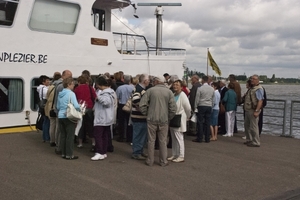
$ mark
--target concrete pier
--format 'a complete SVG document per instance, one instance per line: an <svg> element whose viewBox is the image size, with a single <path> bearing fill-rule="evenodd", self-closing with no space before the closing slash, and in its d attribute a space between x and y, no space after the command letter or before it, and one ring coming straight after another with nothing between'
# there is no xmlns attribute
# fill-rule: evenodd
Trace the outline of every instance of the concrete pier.
<svg viewBox="0 0 300 200"><path fill-rule="evenodd" d="M53 199L57 200L64 199L80 200L93 199L127 199L150 200L167 199L220 200L243 199L247 200L300 199L300 140L267 135L261 135L261 147L248 147L243 144L242 133L236 134L231 138L218 136L218 141L208 143L193 143L190 136L185 137L186 154L184 163L169 163L169 166L163 167L158 166L158 151L156 151L156 164L151 167L147 166L141 161L131 159L131 146L126 143L120 143L113 141L115 152L109 153L107 158L102 161L90 161L94 153L89 152L90 145L86 143L83 149L78 149L75 144L74 154L79 156L79 160L66 160L55 154L54 149L47 143L42 143L41 133L33 132L6 134L0 135L0 199L6 200L17 199L27 200L40 199Z"/></svg>

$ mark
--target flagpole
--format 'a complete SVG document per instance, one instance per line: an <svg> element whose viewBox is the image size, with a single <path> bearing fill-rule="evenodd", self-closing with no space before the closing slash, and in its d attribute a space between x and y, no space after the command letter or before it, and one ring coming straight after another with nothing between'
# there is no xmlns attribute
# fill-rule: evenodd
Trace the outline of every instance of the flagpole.
<svg viewBox="0 0 300 200"><path fill-rule="evenodd" d="M207 48L207 77L208 75L208 54L209 48Z"/></svg>

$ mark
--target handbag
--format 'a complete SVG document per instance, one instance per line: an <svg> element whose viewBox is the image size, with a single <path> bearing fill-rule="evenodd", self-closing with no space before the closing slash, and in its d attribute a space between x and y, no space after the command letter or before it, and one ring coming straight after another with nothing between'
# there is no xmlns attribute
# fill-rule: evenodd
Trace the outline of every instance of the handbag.
<svg viewBox="0 0 300 200"><path fill-rule="evenodd" d="M181 127L181 114L179 115L175 115L170 121L169 126L174 128L178 128Z"/></svg>
<svg viewBox="0 0 300 200"><path fill-rule="evenodd" d="M130 113L132 108L132 98L130 97L127 101L125 105L123 106L122 110L128 113Z"/></svg>
<svg viewBox="0 0 300 200"><path fill-rule="evenodd" d="M76 109L71 101L71 92L69 96L69 101L67 107L67 111L66 115L68 119L72 121L76 121L82 119L82 113L80 111L76 110Z"/></svg>
<svg viewBox="0 0 300 200"><path fill-rule="evenodd" d="M52 118L57 117L57 115L53 108L50 110L49 116L50 114L50 117L54 117Z"/></svg>
<svg viewBox="0 0 300 200"><path fill-rule="evenodd" d="M224 114L226 112L225 107L222 103L220 103L219 108L219 112L220 114Z"/></svg>
<svg viewBox="0 0 300 200"><path fill-rule="evenodd" d="M43 128L44 116L39 113L37 118L36 121L36 125L35 125L37 130L41 130L42 132Z"/></svg>

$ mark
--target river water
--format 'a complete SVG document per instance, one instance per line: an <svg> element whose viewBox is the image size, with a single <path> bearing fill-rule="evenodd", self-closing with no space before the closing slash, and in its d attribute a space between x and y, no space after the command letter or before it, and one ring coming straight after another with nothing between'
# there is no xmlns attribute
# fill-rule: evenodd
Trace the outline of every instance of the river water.
<svg viewBox="0 0 300 200"><path fill-rule="evenodd" d="M286 124L284 134L287 135L291 134L290 128L290 124L291 102L294 101L299 101L299 103L295 103L293 107L294 109L292 136L300 139L300 85L282 85L275 84L271 85L261 85L266 89L267 99L268 99L266 108L264 110L264 123L268 123L263 125L263 134L268 134L279 135L283 134L283 124L284 107L286 107L286 121L285 119ZM238 105L238 112L241 113L236 116L242 121L238 121L238 130L244 130L243 123L242 107ZM245 84L241 84L241 85L243 95L247 90ZM278 101L272 101L272 99L283 100L282 102ZM286 106L284 106L284 101L286 101Z"/></svg>

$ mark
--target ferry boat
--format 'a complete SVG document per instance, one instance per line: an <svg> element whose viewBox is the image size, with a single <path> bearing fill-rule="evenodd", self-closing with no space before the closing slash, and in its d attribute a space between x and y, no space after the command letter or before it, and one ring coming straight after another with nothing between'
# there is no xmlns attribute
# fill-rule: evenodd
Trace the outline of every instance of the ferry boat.
<svg viewBox="0 0 300 200"><path fill-rule="evenodd" d="M151 75L161 75L167 72L174 72L181 78L184 73L185 49L165 48L150 47L148 42L144 36L124 33L112 32L112 12L131 7L132 3L130 0L8 0L0 0L0 118L0 128L22 126L34 123L37 116L37 95L36 88L39 84L38 77L42 75L52 76L55 71L61 72L67 69L71 71L74 77L78 77L83 70L88 70L95 75L107 72L111 73L122 71L126 74L135 75L141 73L147 73Z"/></svg>

